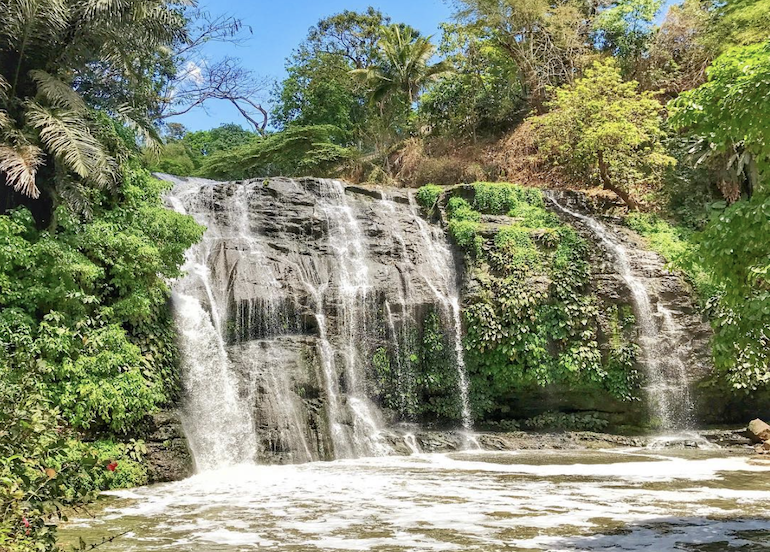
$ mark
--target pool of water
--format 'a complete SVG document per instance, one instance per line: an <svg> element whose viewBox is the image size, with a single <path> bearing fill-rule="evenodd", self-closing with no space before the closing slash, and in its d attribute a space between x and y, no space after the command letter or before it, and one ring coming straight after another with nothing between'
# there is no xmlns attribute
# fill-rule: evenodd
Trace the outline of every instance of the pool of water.
<svg viewBox="0 0 770 552"><path fill-rule="evenodd" d="M469 453L377 458L286 466L243 466L201 474L184 481L106 494L90 511L94 518L72 519L61 531L63 545L74 543L81 537L90 544L117 534L126 534L98 548L103 552L282 550L371 551L683 551L770 550L770 466L753 458L716 451L545 451L509 453Z"/></svg>

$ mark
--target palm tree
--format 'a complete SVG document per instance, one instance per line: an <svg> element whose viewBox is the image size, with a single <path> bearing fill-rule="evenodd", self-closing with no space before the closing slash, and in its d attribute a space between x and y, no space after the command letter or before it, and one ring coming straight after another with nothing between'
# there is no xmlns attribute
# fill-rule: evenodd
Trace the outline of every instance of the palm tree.
<svg viewBox="0 0 770 552"><path fill-rule="evenodd" d="M376 103L382 103L392 96L401 95L410 106L416 102L422 89L429 83L450 70L449 62L444 61L434 64L429 63L435 52L435 48L428 37L422 37L409 27L398 25L391 25L382 29L382 36L378 44L381 61L376 65L368 68L353 70L352 74L365 81L370 87L372 100Z"/></svg>
<svg viewBox="0 0 770 552"><path fill-rule="evenodd" d="M149 138L155 135L147 116L153 101L153 85L165 62L164 58L172 45L186 39L184 9L193 3L189 0L0 0L3 22L0 26L0 177L17 192L33 198L40 196L42 181L53 190L74 186L109 186L119 180L118 169L121 159L120 140L110 118L121 120Z"/></svg>

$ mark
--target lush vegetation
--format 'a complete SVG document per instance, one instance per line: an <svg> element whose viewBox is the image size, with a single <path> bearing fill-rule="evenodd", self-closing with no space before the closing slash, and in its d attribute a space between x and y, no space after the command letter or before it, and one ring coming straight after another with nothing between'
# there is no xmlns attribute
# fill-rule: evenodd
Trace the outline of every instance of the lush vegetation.
<svg viewBox="0 0 770 552"><path fill-rule="evenodd" d="M123 445L149 415L175 398L177 391L175 335L167 305L169 294L167 279L178 275L185 250L200 238L202 229L189 218L165 209L160 200L165 185L138 167L126 166L116 191L89 190L90 213L87 218L60 205L54 213L55 226L38 229L29 211L21 207L0 217L0 377L2 384L0 404L2 463L0 469L4 498L11 503L0 518L0 545L25 547L24 542L52 544L54 536L46 522L66 505L78 504L100 489L146 483L142 444ZM107 437L118 443L83 443ZM117 469L107 470L116 461Z"/></svg>
<svg viewBox="0 0 770 552"><path fill-rule="evenodd" d="M617 194L629 207L636 209L640 197L660 186L667 168L675 165L675 160L667 154L662 142L662 107L651 92L639 92L636 81L624 82L615 61L611 59L605 62L598 62L586 70L583 77L557 90L548 112L532 119L535 141L541 154L547 161L560 167L568 178L603 187Z"/></svg>
<svg viewBox="0 0 770 552"><path fill-rule="evenodd" d="M55 521L102 490L146 483L145 446L139 437L148 416L177 398L175 334L168 308L168 280L179 275L185 251L201 237L203 229L190 218L165 209L161 198L167 185L152 178L140 162L140 148L160 139L158 129L176 73L179 45L189 45L196 12L184 3L152 0L136 2L0 2L4 22L0 28L0 175L6 184L0 187L0 506L0 550L49 550L55 547Z"/></svg>
<svg viewBox="0 0 770 552"><path fill-rule="evenodd" d="M509 398L518 393L559 387L631 401L640 382L634 370L633 317L625 306L599 305L589 286L585 242L546 210L538 187L576 187L618 198L626 221L691 282L714 329L715 386L726 393L756 394L770 390L770 10L768 0L684 0L661 17L659 0L572 1L458 0L458 16L433 38L374 9L331 15L316 23L286 63L286 77L274 87L269 114L256 100L262 84L230 58L217 62L199 57L201 47L212 40L238 41L241 21L208 16L182 0L0 0L0 275L0 549L51 550L55 536L50 522L100 489L145 483L144 446L135 434L152 413L176 398L174 333L168 311L168 279L178 276L184 252L203 232L188 218L162 208L163 187L146 169L227 179L289 175L343 176L354 181L423 186L416 197L426 210L445 205L451 237L463 251L476 290L465 305L466 345L475 414L514 428L602 428L604 421L552 412L523 422L513 422ZM427 312L416 334L400 336L399 351L378 350L372 360L379 399L406 418L456 419L459 415L452 347L441 312ZM167 120L212 100L230 101L253 129L232 124L193 133ZM406 390L393 387L406 373L418 375ZM477 183L447 192L437 184ZM519 179L531 187L483 182Z"/></svg>
<svg viewBox="0 0 770 552"><path fill-rule="evenodd" d="M621 315L616 306L605 310L590 290L586 243L546 208L540 190L503 183L476 183L471 186L447 191L446 202L450 233L455 241L466 253L466 267L473 282L474 293L466 298L464 314L467 333L464 343L472 389L473 414L480 420L509 420L517 414L510 411L510 400L541 388L575 389L624 401L637 400L640 377L635 368L637 348L631 341L634 317L626 307ZM422 364L415 366L420 378L456 385L457 376L449 371L437 371L426 352L447 351L448 342L423 337ZM456 401L444 405L427 397L443 396L433 388L424 398L424 411L441 417L460 418L460 408ZM418 191L418 198L426 210L433 208L443 190L435 186L425 186ZM534 427L553 427L544 419L532 422ZM485 223L485 215L495 215L494 223ZM600 334L608 336L605 346L600 345ZM425 336L435 336L435 332L426 330ZM558 419L570 428L569 421ZM465 199L469 190L473 199Z"/></svg>

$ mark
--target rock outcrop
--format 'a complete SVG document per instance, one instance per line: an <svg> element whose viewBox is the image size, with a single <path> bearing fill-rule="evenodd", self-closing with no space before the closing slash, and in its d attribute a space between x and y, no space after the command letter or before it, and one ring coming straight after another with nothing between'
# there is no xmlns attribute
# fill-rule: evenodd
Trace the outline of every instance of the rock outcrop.
<svg viewBox="0 0 770 552"><path fill-rule="evenodd" d="M221 334L229 370L237 380L236 399L250 403L253 413L260 462L296 462L373 454L387 444L380 427L409 416L417 399L414 344L419 342L425 317L437 312L447 332L453 323L449 298L458 278L455 263L443 232L421 219L407 190L349 187L336 180L279 178L225 183L168 177L177 184L169 200L176 209L192 215L208 228L192 274L174 289L200 304L199 314L211 317L210 326ZM188 395L202 386L200 380L187 385ZM197 348L180 343L183 354ZM211 362L210 358L187 359L191 362ZM193 353L206 356L206 350Z"/></svg>
<svg viewBox="0 0 770 552"><path fill-rule="evenodd" d="M163 412L152 416L145 438L147 450L145 461L148 467L149 484L181 480L193 475L193 463L177 412Z"/></svg>

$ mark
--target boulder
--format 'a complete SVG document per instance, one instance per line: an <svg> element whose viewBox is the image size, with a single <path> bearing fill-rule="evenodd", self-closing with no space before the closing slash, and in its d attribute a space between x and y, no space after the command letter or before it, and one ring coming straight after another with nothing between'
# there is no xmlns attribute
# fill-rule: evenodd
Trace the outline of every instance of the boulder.
<svg viewBox="0 0 770 552"><path fill-rule="evenodd" d="M747 429L748 436L753 442L758 443L765 441L770 441L770 425L759 419L755 419L749 423L748 430Z"/></svg>

